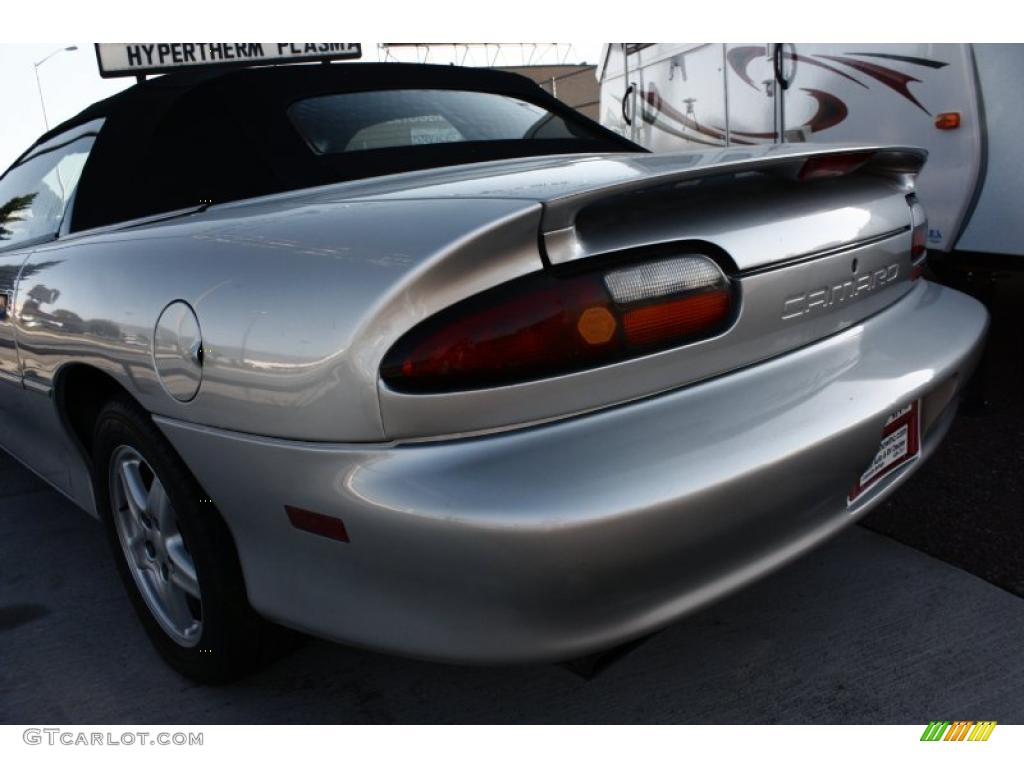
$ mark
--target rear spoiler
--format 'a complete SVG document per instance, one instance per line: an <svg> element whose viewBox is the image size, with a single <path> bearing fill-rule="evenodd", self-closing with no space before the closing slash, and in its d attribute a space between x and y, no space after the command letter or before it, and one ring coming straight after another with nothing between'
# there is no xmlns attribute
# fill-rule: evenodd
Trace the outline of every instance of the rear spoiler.
<svg viewBox="0 0 1024 768"><path fill-rule="evenodd" d="M794 181L807 181L856 173L866 173L891 178L909 194L914 191L915 178L927 159L927 151L917 147L882 145L810 145L774 144L760 147L728 148L718 152L699 151L645 155L630 158L629 163L636 171L636 177L605 182L596 181L594 186L545 201L541 227L541 234L548 259L553 264L565 263L586 256L576 232L576 220L579 213L593 203L640 192L669 188L697 179L755 171Z"/></svg>

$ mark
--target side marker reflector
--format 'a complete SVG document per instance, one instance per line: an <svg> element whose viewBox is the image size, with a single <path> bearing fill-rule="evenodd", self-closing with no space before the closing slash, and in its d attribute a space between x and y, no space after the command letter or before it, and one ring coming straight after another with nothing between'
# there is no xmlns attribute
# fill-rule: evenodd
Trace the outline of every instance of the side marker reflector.
<svg viewBox="0 0 1024 768"><path fill-rule="evenodd" d="M935 120L935 127L940 130L952 130L960 127L961 117L959 112L946 112L938 115Z"/></svg>
<svg viewBox="0 0 1024 768"><path fill-rule="evenodd" d="M296 528L317 535L343 542L350 542L347 531L341 519L299 508L285 505L285 510L291 523Z"/></svg>

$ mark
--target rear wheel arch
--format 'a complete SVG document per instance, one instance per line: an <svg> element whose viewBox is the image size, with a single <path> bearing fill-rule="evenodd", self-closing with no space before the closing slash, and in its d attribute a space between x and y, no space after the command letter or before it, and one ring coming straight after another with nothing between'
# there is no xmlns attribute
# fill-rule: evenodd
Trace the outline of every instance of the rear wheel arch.
<svg viewBox="0 0 1024 768"><path fill-rule="evenodd" d="M93 470L92 439L97 418L104 404L115 399L122 399L140 405L127 389L112 376L91 365L83 363L70 363L59 369L54 380L54 402L61 422L86 464Z"/></svg>
<svg viewBox="0 0 1024 768"><path fill-rule="evenodd" d="M105 405L113 401L125 402L151 418L149 411L119 382L111 375L91 365L84 363L69 363L58 370L54 380L54 401L61 422L93 477L95 497L96 472L106 470L94 466L93 438L98 418ZM166 445L191 474L191 470L170 443L165 440ZM209 509L216 513L230 534L230 528L214 504Z"/></svg>

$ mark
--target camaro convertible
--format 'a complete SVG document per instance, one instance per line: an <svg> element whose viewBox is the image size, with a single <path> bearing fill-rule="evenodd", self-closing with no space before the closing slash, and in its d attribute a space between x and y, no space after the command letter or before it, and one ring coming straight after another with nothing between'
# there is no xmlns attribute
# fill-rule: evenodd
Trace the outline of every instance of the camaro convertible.
<svg viewBox="0 0 1024 768"><path fill-rule="evenodd" d="M568 660L641 637L786 563L869 511L919 468L946 432L987 330L987 313L975 300L922 278L927 223L913 183L926 155L913 147L784 144L651 154L587 119L515 74L455 67L362 63L176 72L135 85L43 135L0 179L0 445L105 524L120 573L145 629L170 665L197 680L223 680L253 669L285 627L352 644L433 659L480 663Z"/></svg>

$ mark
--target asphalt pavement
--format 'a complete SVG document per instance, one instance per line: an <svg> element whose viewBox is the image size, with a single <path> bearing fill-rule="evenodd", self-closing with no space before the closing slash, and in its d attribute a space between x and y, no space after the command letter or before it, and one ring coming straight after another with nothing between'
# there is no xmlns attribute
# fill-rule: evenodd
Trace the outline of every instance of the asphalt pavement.
<svg viewBox="0 0 1024 768"><path fill-rule="evenodd" d="M992 320L985 353L964 404L947 437L928 463L865 522L869 527L925 551L1024 597L1024 269L979 272L956 281L955 286L976 296L988 306Z"/></svg>
<svg viewBox="0 0 1024 768"><path fill-rule="evenodd" d="M0 722L7 723L497 723L926 723L932 719L994 719L1002 723L1024 723L1024 668L1019 659L1024 636L1024 601L976 577L886 537L855 527L768 579L658 634L588 681L561 666L461 667L390 657L312 639L246 681L219 688L196 686L166 668L151 648L119 582L98 522L82 513L4 454L0 454Z"/></svg>

